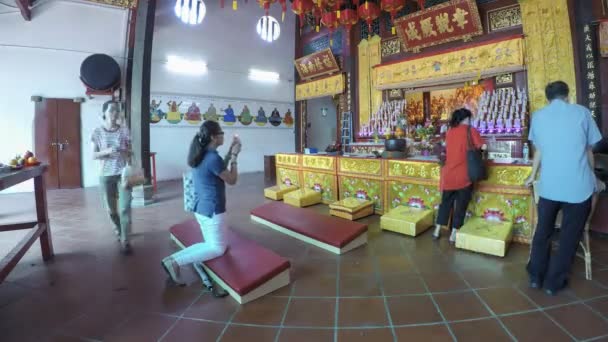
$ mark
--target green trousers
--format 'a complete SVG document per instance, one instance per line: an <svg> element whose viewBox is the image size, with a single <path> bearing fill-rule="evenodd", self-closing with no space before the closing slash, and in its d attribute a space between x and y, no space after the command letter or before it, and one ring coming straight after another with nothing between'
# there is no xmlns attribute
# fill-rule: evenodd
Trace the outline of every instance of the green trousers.
<svg viewBox="0 0 608 342"><path fill-rule="evenodd" d="M103 201L106 208L115 227L115 232L119 237L121 242L125 242L129 241L129 235L131 231L131 207L132 195L131 188L122 187L120 174L114 176L102 176L100 179L100 186L103 196Z"/></svg>

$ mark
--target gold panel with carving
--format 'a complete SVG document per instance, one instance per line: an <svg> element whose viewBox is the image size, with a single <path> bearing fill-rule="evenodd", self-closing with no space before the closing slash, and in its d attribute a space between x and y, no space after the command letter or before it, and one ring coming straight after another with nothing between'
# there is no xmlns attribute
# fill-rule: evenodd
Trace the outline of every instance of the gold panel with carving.
<svg viewBox="0 0 608 342"><path fill-rule="evenodd" d="M522 16L521 9L519 5L515 5L488 11L487 15L488 17L487 23L488 21L489 32L492 32L522 25Z"/></svg>
<svg viewBox="0 0 608 342"><path fill-rule="evenodd" d="M488 179L481 183L490 185L509 186L524 186L524 181L530 176L532 169L530 166L505 166L493 165L488 168Z"/></svg>
<svg viewBox="0 0 608 342"><path fill-rule="evenodd" d="M289 166L296 167L300 166L300 155L292 154L277 154L276 157L276 164L279 165Z"/></svg>
<svg viewBox="0 0 608 342"><path fill-rule="evenodd" d="M335 171L335 157L322 156L304 155L303 158L303 168L316 169L330 171Z"/></svg>
<svg viewBox="0 0 608 342"><path fill-rule="evenodd" d="M382 159L369 159L347 158L339 158L339 173L362 174L372 176L382 176Z"/></svg>
<svg viewBox="0 0 608 342"><path fill-rule="evenodd" d="M381 54L382 58L383 58L397 54L401 52L401 40L398 38L393 38L395 39L391 39L382 41L381 46Z"/></svg>
<svg viewBox="0 0 608 342"><path fill-rule="evenodd" d="M425 179L439 181L440 177L440 167L438 163L434 163L413 161L388 160L388 177L403 177Z"/></svg>

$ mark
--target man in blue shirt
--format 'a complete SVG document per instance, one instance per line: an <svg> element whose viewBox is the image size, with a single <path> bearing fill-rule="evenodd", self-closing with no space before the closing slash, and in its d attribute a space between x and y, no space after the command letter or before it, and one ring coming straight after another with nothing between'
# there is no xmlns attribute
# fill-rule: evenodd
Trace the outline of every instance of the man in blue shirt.
<svg viewBox="0 0 608 342"><path fill-rule="evenodd" d="M544 286L546 294L553 295L566 286L571 266L586 223L589 216L596 183L593 167L594 162L591 147L603 138L588 109L579 105L567 103L569 89L566 83L558 81L549 84L545 91L549 104L533 114L529 137L535 148L532 173L526 182L529 187L534 181L540 165L540 175L536 189L540 198L538 204L538 221L531 248L531 255L527 268L530 279L530 286L534 288ZM562 219L559 250L551 256L551 237L555 229L557 213L562 210Z"/></svg>

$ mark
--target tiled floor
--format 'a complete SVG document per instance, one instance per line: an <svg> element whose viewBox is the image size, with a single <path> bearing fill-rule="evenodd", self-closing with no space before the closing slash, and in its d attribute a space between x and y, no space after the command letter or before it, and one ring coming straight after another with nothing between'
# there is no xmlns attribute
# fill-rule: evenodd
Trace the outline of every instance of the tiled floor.
<svg viewBox="0 0 608 342"><path fill-rule="evenodd" d="M553 298L526 287L525 265L528 255L528 246L514 245L504 260L456 250L443 239L438 243L432 241L428 233L414 239L378 230L378 216L363 220L371 225L369 245L338 257L250 222L249 210L263 202L261 174L243 176L240 185L229 189L229 223L234 229L292 260L292 285L242 307L230 298L216 299L203 291L193 272L186 271L190 286L183 288L165 288L165 275L158 262L174 250L167 231L170 225L190 216L183 211L180 182L160 184L157 204L134 210L133 256L121 256L96 189L49 192L50 213L56 256L48 265L41 262L39 245L34 245L0 288L0 341L291 341L473 341L608 340L608 241L594 240L594 281L587 281L582 277L583 263L577 258L570 289ZM28 218L33 202L31 194L0 195L0 221ZM25 232L0 233L0 254L5 254Z"/></svg>

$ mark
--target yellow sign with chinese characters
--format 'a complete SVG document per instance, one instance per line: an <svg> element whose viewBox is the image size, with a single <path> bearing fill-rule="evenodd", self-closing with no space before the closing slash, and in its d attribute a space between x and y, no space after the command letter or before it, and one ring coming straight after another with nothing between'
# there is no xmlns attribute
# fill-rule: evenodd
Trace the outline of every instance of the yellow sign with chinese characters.
<svg viewBox="0 0 608 342"><path fill-rule="evenodd" d="M524 48L523 37L513 37L503 40L435 55L406 60L401 62L377 66L373 69L374 84L377 89L384 89L417 87L443 84L447 81L469 80L476 77L485 77L501 73L519 71L524 69Z"/></svg>
<svg viewBox="0 0 608 342"><path fill-rule="evenodd" d="M526 61L528 69L528 89L531 113L547 105L545 93L545 88L548 83L559 80L566 82L569 86L571 99L576 99L576 84L573 48L567 0L520 0L524 33L526 37Z"/></svg>
<svg viewBox="0 0 608 342"><path fill-rule="evenodd" d="M296 85L296 101L322 97L327 96L332 96L338 94L343 93L345 88L345 82L343 73L336 75L316 80Z"/></svg>

